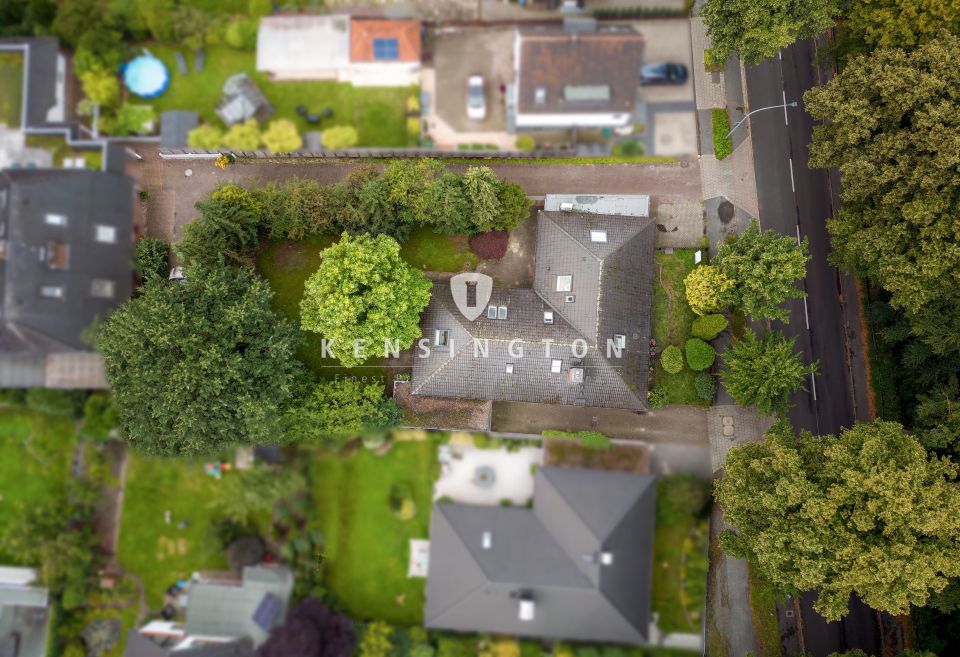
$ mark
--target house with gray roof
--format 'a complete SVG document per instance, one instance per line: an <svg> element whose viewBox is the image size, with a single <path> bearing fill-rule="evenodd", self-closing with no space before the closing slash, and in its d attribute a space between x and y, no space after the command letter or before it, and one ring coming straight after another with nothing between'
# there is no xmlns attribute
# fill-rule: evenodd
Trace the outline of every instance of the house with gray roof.
<svg viewBox="0 0 960 657"><path fill-rule="evenodd" d="M86 170L0 170L0 387L106 388L101 359L83 339L85 329L130 297L132 285L131 253L134 193L132 181L123 175Z"/></svg>
<svg viewBox="0 0 960 657"><path fill-rule="evenodd" d="M0 567L0 657L41 657L45 656L48 625L48 589L35 585L37 578L37 572L31 568Z"/></svg>
<svg viewBox="0 0 960 657"><path fill-rule="evenodd" d="M537 470L532 508L481 506L440 503L435 506L430 529L430 556L426 591L425 626L434 629L563 640L643 645L648 641L651 622L651 596L656 494L656 476L630 473L566 468L544 467Z"/></svg>
<svg viewBox="0 0 960 657"><path fill-rule="evenodd" d="M422 396L547 403L646 411L655 226L650 217L563 211L539 212L534 289L489 288L489 293L479 294L479 282L454 279L449 286L436 285L421 322L423 333L413 367L410 393ZM461 312L467 294L458 286L473 286L471 312Z"/></svg>

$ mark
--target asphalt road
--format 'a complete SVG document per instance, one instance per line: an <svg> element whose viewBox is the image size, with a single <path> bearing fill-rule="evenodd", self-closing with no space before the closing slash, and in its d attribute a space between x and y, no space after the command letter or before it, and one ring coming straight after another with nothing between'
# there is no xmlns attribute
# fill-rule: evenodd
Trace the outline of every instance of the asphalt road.
<svg viewBox="0 0 960 657"><path fill-rule="evenodd" d="M802 108L802 93L815 85L814 45L807 40L782 51L781 55L746 70L750 110L797 101L800 107L760 111L751 118L751 125L761 226L809 241L811 259L804 284L808 298L790 303L790 322L774 324L788 336L796 336L796 347L804 353L806 362L819 361L820 372L807 384L808 389L793 396L790 417L793 426L817 434L834 433L853 424L855 408L841 295L852 283L827 262L830 244L825 221L832 213L828 171L808 169L808 149L814 121ZM828 623L811 608L817 594L808 592L799 598L805 650L816 657L859 647L871 654L879 654L880 644L876 613L858 600L852 601L850 614L841 622Z"/></svg>

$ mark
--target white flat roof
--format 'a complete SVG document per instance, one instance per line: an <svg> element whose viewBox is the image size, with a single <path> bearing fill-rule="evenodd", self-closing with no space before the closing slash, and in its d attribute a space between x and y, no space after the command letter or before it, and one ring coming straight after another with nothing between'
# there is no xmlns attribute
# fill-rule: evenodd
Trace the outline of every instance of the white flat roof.
<svg viewBox="0 0 960 657"><path fill-rule="evenodd" d="M350 45L350 20L348 15L297 15L293 16L271 16L260 19L257 42L256 67L258 71L267 71L279 73L304 73L327 69L336 69L348 64Z"/></svg>
<svg viewBox="0 0 960 657"><path fill-rule="evenodd" d="M621 195L599 194L595 195L583 194L546 194L543 208L547 211L560 211L562 203L570 203L574 207L568 211L588 213L620 215L642 217L649 217L649 195Z"/></svg>

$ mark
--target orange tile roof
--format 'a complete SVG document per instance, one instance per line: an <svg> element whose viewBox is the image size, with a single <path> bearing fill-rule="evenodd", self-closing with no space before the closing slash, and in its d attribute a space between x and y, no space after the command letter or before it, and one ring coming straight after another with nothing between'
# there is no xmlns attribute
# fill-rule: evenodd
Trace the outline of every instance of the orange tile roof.
<svg viewBox="0 0 960 657"><path fill-rule="evenodd" d="M415 62L420 60L421 50L421 39L420 22L414 20L351 19L351 26L350 61L357 62L390 61ZM397 40L398 46L398 60L377 60L374 56L374 39L392 38Z"/></svg>

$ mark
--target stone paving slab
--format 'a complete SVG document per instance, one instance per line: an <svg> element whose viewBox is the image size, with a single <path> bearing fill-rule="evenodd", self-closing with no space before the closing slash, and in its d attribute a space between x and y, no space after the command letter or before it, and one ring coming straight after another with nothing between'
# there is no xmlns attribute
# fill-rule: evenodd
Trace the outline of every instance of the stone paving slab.
<svg viewBox="0 0 960 657"><path fill-rule="evenodd" d="M698 201L683 199L678 199L669 201L657 203L655 215L658 226L655 245L659 248L692 248L700 246L704 233L704 225L703 204Z"/></svg>
<svg viewBox="0 0 960 657"><path fill-rule="evenodd" d="M702 19L694 16L691 20L691 31L693 58L693 72L697 109L706 109L725 106L726 102L724 82L724 74L708 72L705 67L703 56L703 52L711 47L711 43L706 31L706 27Z"/></svg>

